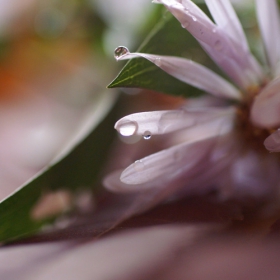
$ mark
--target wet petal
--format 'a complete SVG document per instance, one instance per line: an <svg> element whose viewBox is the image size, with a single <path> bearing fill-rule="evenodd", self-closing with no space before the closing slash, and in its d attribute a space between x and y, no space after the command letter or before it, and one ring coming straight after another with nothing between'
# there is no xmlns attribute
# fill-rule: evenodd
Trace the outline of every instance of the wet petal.
<svg viewBox="0 0 280 280"><path fill-rule="evenodd" d="M204 139L200 141L189 141L151 155L137 161L124 170L121 176L121 181L127 184L136 185L146 183L155 179L164 182L172 180L175 178L179 178L182 173L186 176L191 176L189 175L198 170L197 166L203 159L207 153L215 147L215 143L217 137L211 137L208 139ZM186 179L183 183L186 184Z"/></svg>
<svg viewBox="0 0 280 280"><path fill-rule="evenodd" d="M280 129L279 129L273 133L268 137L266 139L264 142L264 144L267 150L269 150L271 152L279 152L280 150Z"/></svg>
<svg viewBox="0 0 280 280"><path fill-rule="evenodd" d="M244 49L243 42L232 40L225 30L211 22L205 15L202 16L203 12L189 0L180 1L172 0L159 0L156 2L164 4L169 11L178 19L182 26L190 32L205 49L212 59L232 78L236 76L246 76L245 84L239 84L240 77L236 80L234 80L239 86L245 89L257 83L263 79L263 75L262 70L258 63L248 50ZM223 60L234 60L237 66L229 69L224 69ZM227 63L227 67L229 67L231 63Z"/></svg>
<svg viewBox="0 0 280 280"><path fill-rule="evenodd" d="M234 99L240 99L241 95L239 91L232 85L221 77L205 67L199 64L187 59L177 57L167 56L163 56L141 53L130 53L126 48L121 55L117 57L118 60L129 59L139 57L143 57L150 61L172 76L184 82L201 89L214 95L220 97ZM120 46L117 50L120 48L125 48Z"/></svg>
<svg viewBox="0 0 280 280"><path fill-rule="evenodd" d="M257 0L256 3L257 14L261 32L265 46L268 61L274 72L276 71L277 63L279 63L280 55L280 26L279 11L277 1L273 0Z"/></svg>
<svg viewBox="0 0 280 280"><path fill-rule="evenodd" d="M257 126L265 128L272 128L276 127L280 125L280 78L277 78L268 84L255 99L252 107L251 114L251 119L253 123Z"/></svg>
<svg viewBox="0 0 280 280"><path fill-rule="evenodd" d="M164 134L183 129L196 126L203 123L209 122L215 119L233 115L235 111L231 106L227 108L199 108L164 111L158 111L137 113L126 116L121 119L116 123L115 128L118 132L124 136L141 135L145 136L150 135Z"/></svg>
<svg viewBox="0 0 280 280"><path fill-rule="evenodd" d="M248 47L247 40L239 20L229 0L205 0L206 3L217 25L222 28L225 32L227 32L230 37L237 42L242 45L244 49L248 50Z"/></svg>

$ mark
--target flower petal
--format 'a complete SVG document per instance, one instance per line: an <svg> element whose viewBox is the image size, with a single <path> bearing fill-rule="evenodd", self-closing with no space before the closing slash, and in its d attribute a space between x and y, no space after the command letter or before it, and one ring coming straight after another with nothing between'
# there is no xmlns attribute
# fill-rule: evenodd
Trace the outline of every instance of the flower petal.
<svg viewBox="0 0 280 280"><path fill-rule="evenodd" d="M201 65L190 60L182 58L170 56L164 56L141 53L131 53L127 50L123 55L117 57L118 60L129 59L139 57L143 57L150 61L172 76L184 82L201 89L214 95L220 97L234 99L240 99L241 95L239 91L231 84L218 75L212 71Z"/></svg>
<svg viewBox="0 0 280 280"><path fill-rule="evenodd" d="M223 29L233 40L242 45L244 49L248 50L248 43L241 25L239 20L229 0L204 0L207 5L217 25Z"/></svg>
<svg viewBox="0 0 280 280"><path fill-rule="evenodd" d="M255 59L248 50L243 48L242 42L232 40L227 31L216 25L208 19L206 19L206 15L202 16L203 12L189 0L180 1L176 0L158 0L158 2L164 4L169 11L177 18L184 28L188 30L198 41L205 49L211 58L232 78L236 76L246 75L245 84L239 84L240 78L234 81L241 87L245 89L259 82L264 76L261 68ZM230 69L223 69L224 65L220 62L226 60L233 60L238 65ZM227 66L231 65L227 62Z"/></svg>
<svg viewBox="0 0 280 280"><path fill-rule="evenodd" d="M274 128L280 125L280 78L277 78L268 84L255 99L252 107L251 114L251 119L253 123L257 126L265 128Z"/></svg>
<svg viewBox="0 0 280 280"><path fill-rule="evenodd" d="M197 171L197 167L208 153L214 148L218 138L220 137L219 132L221 134L226 132L217 128L214 130L216 134L208 135L210 134L201 135L200 140L196 139L184 142L184 143L156 153L137 161L124 170L121 176L121 181L127 184L135 185L147 183L155 179L163 182L174 180L182 175L179 174L184 174L184 177L189 177L192 173ZM185 180L183 184L187 184Z"/></svg>
<svg viewBox="0 0 280 280"><path fill-rule="evenodd" d="M196 126L203 123L208 123L213 120L226 117L226 116L233 115L235 111L231 106L227 108L192 108L178 110L162 111L158 111L137 113L126 116L121 119L116 123L115 128L118 132L124 136L141 135L145 136L150 135L164 134L179 130Z"/></svg>
<svg viewBox="0 0 280 280"><path fill-rule="evenodd" d="M280 150L280 129L278 129L278 130L274 132L268 137L266 139L264 142L264 144L267 150L269 150L271 152L279 152Z"/></svg>
<svg viewBox="0 0 280 280"><path fill-rule="evenodd" d="M256 5L258 20L265 47L268 60L269 63L272 68L273 72L275 72L280 59L280 25L279 12L278 5L276 0L260 0L256 1Z"/></svg>

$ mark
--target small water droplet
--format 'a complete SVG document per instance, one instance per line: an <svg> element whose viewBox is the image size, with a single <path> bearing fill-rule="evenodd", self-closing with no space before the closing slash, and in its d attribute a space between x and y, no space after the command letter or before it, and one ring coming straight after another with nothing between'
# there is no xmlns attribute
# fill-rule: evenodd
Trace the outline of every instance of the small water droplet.
<svg viewBox="0 0 280 280"><path fill-rule="evenodd" d="M114 52L114 57L117 59L123 56L124 55L129 53L129 52L128 48L127 48L123 46L120 46L116 48Z"/></svg>
<svg viewBox="0 0 280 280"><path fill-rule="evenodd" d="M190 22L185 20L181 25L184 29L185 28L189 27L190 23Z"/></svg>
<svg viewBox="0 0 280 280"><path fill-rule="evenodd" d="M143 162L140 160L138 160L134 162L133 166L134 170L140 172L138 171L143 171L145 167Z"/></svg>
<svg viewBox="0 0 280 280"><path fill-rule="evenodd" d="M117 129L122 136L131 136L135 134L138 128L138 124L136 122L132 121L127 121L129 122L125 122L121 124L120 125Z"/></svg>
<svg viewBox="0 0 280 280"><path fill-rule="evenodd" d="M161 65L161 58L157 57L154 62L156 66L157 65L159 68Z"/></svg>
<svg viewBox="0 0 280 280"><path fill-rule="evenodd" d="M146 141L147 140L151 139L151 135L152 136L150 131L145 131L143 135L143 137Z"/></svg>
<svg viewBox="0 0 280 280"><path fill-rule="evenodd" d="M197 18L193 16L192 15L192 20L195 21L197 21Z"/></svg>
<svg viewBox="0 0 280 280"><path fill-rule="evenodd" d="M220 40L217 40L214 45L215 49L219 51L221 51L223 47L223 45Z"/></svg>

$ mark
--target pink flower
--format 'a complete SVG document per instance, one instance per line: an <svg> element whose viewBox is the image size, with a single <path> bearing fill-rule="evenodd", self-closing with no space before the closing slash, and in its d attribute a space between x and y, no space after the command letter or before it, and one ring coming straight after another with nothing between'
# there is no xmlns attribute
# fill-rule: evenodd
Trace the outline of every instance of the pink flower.
<svg viewBox="0 0 280 280"><path fill-rule="evenodd" d="M209 69L197 63L183 58L142 53L130 53L126 47L117 47L115 54L117 60L130 59L137 57L144 57L171 75L210 94L208 96L197 99L188 100L184 106L177 110L138 113L126 116L118 121L114 127L124 136L142 135L146 138L156 135L166 134L170 147L135 162L122 172L120 178L121 182L112 180L117 173L110 176L105 180L106 187L114 191L129 192L157 188L161 188L166 195L177 192L187 194L208 192L214 189L225 199L252 197L265 200L278 197L280 177L278 154L270 153L280 151L280 77L280 32L279 13L277 2L273 0L269 1L262 0L256 1L256 7L259 25L263 39L268 65L260 65L251 52L241 25L229 0L205 0L215 23L190 0L157 0L156 2L164 5L197 40L208 54L232 81L229 82Z"/></svg>

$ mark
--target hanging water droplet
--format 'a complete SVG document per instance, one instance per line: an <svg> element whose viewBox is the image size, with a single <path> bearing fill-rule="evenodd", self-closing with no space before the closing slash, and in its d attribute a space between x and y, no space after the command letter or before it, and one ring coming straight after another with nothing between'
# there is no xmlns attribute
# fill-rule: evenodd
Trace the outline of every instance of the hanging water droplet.
<svg viewBox="0 0 280 280"><path fill-rule="evenodd" d="M117 127L117 129L122 136L131 136L135 134L138 128L138 124L136 122L132 121L127 121L129 122L125 122L119 125L119 127Z"/></svg>
<svg viewBox="0 0 280 280"><path fill-rule="evenodd" d="M150 131L145 131L143 135L143 137L146 141L147 140L151 139L151 135L152 136Z"/></svg>
<svg viewBox="0 0 280 280"><path fill-rule="evenodd" d="M117 59L123 56L124 55L129 53L129 52L128 48L127 48L123 46L120 46L116 48L114 52L114 57Z"/></svg>
<svg viewBox="0 0 280 280"><path fill-rule="evenodd" d="M143 171L145 167L143 162L140 160L138 160L134 162L133 166L134 170L140 172L138 171Z"/></svg>
<svg viewBox="0 0 280 280"><path fill-rule="evenodd" d="M221 51L223 47L223 45L221 41L219 40L217 40L214 45L215 49L219 51Z"/></svg>

